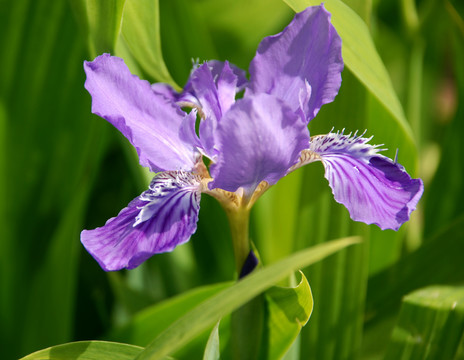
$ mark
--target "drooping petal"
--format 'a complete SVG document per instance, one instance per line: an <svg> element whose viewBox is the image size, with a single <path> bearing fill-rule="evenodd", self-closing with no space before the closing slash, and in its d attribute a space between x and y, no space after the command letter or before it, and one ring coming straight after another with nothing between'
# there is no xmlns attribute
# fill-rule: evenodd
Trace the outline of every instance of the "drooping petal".
<svg viewBox="0 0 464 360"><path fill-rule="evenodd" d="M256 54L250 65L250 89L254 94L262 92L274 95L283 100L296 112L302 111L307 121L313 119L322 105L331 102L337 94L341 84L341 73L343 69L343 62L341 54L341 39L330 22L330 14L321 5L308 8L302 12L297 14L290 24L279 34L265 38L260 44Z"/></svg>
<svg viewBox="0 0 464 360"><path fill-rule="evenodd" d="M211 169L211 173L214 180L209 184L210 189L217 187L233 192L243 186L246 196L250 196L261 181L265 181L271 185L275 184L279 179L286 175L290 167L298 161L300 151L308 147L309 133L305 123L284 104L281 100L266 94L246 97L237 101L223 117L217 129L219 144L218 162Z"/></svg>
<svg viewBox="0 0 464 360"><path fill-rule="evenodd" d="M341 133L332 133L325 135L312 137L310 148L302 153L303 163L319 160L324 164L326 180L328 180L336 201L344 205L348 210L353 220L377 225L382 229L389 229L398 230L401 225L408 220L423 192L423 182L419 179L412 179L401 165L378 153L380 151L377 146L373 146L367 143L372 138L365 138L361 136L352 136Z"/></svg>
<svg viewBox="0 0 464 360"><path fill-rule="evenodd" d="M169 170L192 170L196 161L197 154L194 147L180 138L179 131L185 114L166 97L155 93L148 82L132 75L122 59L105 54L98 57L93 62L84 62L84 68L87 75L85 86L92 97L92 112L104 118L115 126L131 143L137 150L141 165L147 166L154 172Z"/></svg>
<svg viewBox="0 0 464 360"><path fill-rule="evenodd" d="M186 242L196 230L196 225L198 218L200 197L199 178L191 173L179 172L164 172L155 176L148 190L135 199L115 217L108 220L104 226L93 230L84 230L81 234L81 241L86 249L99 263L104 270L109 271L119 270L124 268L131 269L136 267L154 254L171 251L178 245Z"/></svg>
<svg viewBox="0 0 464 360"><path fill-rule="evenodd" d="M172 102L177 102L179 98L180 94L173 89L173 87L167 84L163 83L155 83L150 85L154 93L158 95L162 95L163 96Z"/></svg>

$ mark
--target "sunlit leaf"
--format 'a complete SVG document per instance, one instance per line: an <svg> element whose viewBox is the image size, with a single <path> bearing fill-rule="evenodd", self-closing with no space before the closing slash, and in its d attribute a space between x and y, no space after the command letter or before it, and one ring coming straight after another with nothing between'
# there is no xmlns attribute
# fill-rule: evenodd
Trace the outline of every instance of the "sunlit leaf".
<svg viewBox="0 0 464 360"><path fill-rule="evenodd" d="M113 52L121 27L122 13L124 6L125 0L107 0L103 1L95 0L80 0L81 2L85 2L85 6L87 18L89 37L89 43L92 55L97 55L106 52Z"/></svg>
<svg viewBox="0 0 464 360"><path fill-rule="evenodd" d="M21 359L22 360L99 360L103 359L120 360L132 360L144 349L137 346L113 342L97 341L84 341L82 342L77 342L64 344L55 346L35 352Z"/></svg>
<svg viewBox="0 0 464 360"><path fill-rule="evenodd" d="M169 73L162 56L160 33L159 7L158 0L126 0L123 17L122 32L124 39L134 58L140 65L145 72L158 81L170 84L176 86Z"/></svg>
<svg viewBox="0 0 464 360"><path fill-rule="evenodd" d="M461 257L464 252L464 214L444 230L430 238L426 239L425 244L415 251L405 256L393 266L371 277L367 295L367 310L370 317L378 313L382 314L390 312L399 306L402 296L419 288L437 283L446 284L459 281L464 278L464 264ZM440 262L444 258L447 262Z"/></svg>
<svg viewBox="0 0 464 360"><path fill-rule="evenodd" d="M284 356L299 334L301 329L308 321L311 315L313 308L313 299L308 281L302 272L301 275L301 282L295 287L272 287L265 292L265 297L267 301L269 316L268 314L267 327L269 332L268 359L280 359Z"/></svg>
<svg viewBox="0 0 464 360"><path fill-rule="evenodd" d="M220 358L219 341L219 321L214 327L207 342L204 355L203 360L219 360Z"/></svg>
<svg viewBox="0 0 464 360"><path fill-rule="evenodd" d="M173 298L147 308L135 315L129 323L109 335L109 339L116 341L121 341L142 346L146 346L154 338L164 331L174 322L183 316L189 311L200 304L200 303L230 286L233 283L220 283L195 289Z"/></svg>
<svg viewBox="0 0 464 360"><path fill-rule="evenodd" d="M464 340L464 287L433 286L413 292L404 298L398 321L392 335L385 359L399 360L432 359L462 359L464 355L462 344Z"/></svg>
<svg viewBox="0 0 464 360"><path fill-rule="evenodd" d="M148 345L145 351L137 359L155 359L172 353L178 349L224 316L246 303L284 277L301 268L316 262L348 246L358 242L360 238L347 238L323 244L298 252L272 265L257 270L237 283L205 301L173 324Z"/></svg>

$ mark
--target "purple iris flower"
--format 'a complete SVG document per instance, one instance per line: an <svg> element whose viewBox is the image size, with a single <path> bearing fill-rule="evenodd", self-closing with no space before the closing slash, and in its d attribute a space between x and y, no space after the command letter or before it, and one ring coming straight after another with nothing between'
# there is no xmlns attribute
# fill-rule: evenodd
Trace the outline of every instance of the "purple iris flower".
<svg viewBox="0 0 464 360"><path fill-rule="evenodd" d="M154 254L171 251L178 245L186 242L196 230L201 193L206 193L217 198L226 209L248 209L264 191L290 172L310 162L321 161L325 168L325 174L336 200L347 208L353 220L377 225L383 229L398 229L410 216L423 192L421 179L412 179L401 165L380 154L378 147L368 144L369 138L337 132L310 137L307 125L316 115L322 105L333 101L339 90L343 65L341 53L341 40L330 22L330 14L320 5L299 13L281 33L263 39L249 68L250 78L246 79L245 72L227 62L209 61L194 67L183 91L179 94L166 84L151 84L132 75L122 59L104 54L84 64L87 79L85 85L92 97L92 111L114 125L136 148L141 164L156 173L148 189L102 227L81 232L81 242L106 271L136 267Z"/></svg>

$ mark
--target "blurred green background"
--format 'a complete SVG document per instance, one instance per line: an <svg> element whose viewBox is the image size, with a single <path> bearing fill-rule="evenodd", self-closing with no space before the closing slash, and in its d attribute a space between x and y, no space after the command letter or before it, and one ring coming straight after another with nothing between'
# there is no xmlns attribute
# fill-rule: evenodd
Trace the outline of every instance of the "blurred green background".
<svg viewBox="0 0 464 360"><path fill-rule="evenodd" d="M157 255L135 270L105 274L79 243L80 230L100 226L145 189L149 179L128 143L112 126L90 113L90 97L84 88L83 62L105 51L123 57L133 72L151 81L185 83L194 60L226 59L246 70L261 38L282 31L295 12L281 0L149 0L92 1L4 0L0 1L0 285L0 352L9 360L55 344L84 339L112 339L114 329L130 322L137 312L160 301L200 286L234 279L234 263L227 220L216 201L203 195L198 230L189 243L168 254ZM464 278L464 101L464 3L458 0L420 0L374 1L346 0L348 4L365 23L386 68L409 125L403 126L393 112L376 95L376 91L359 80L360 72L348 65L344 71L342 88L334 103L325 106L310 126L311 134L327 133L332 127L374 135L373 143L384 143L391 158L399 147L399 162L426 183L424 195L410 222L397 233L350 221L346 209L334 202L320 163L308 166L286 177L257 202L252 214L252 236L265 265L311 245L350 235L361 235L365 241L305 270L315 301L314 312L297 345L300 359L354 359L400 358L402 336L409 331L403 322L415 313L400 305L403 297L414 290L435 284L452 285L446 296L457 300L456 324L447 323L449 303L445 301L445 321L438 327L438 316L429 321L429 334L446 333L452 344L449 358L464 358L464 326L462 286ZM357 43L359 27L353 27L351 45ZM128 337L117 340L145 345L142 340ZM342 24L343 16L337 15L333 24ZM419 300L430 295L420 292ZM349 35L351 23L344 25Z"/></svg>

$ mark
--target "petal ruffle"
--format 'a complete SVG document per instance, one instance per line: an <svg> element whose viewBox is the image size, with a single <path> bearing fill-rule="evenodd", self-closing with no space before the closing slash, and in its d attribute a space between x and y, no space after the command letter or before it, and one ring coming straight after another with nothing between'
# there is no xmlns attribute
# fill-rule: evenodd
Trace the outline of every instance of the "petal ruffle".
<svg viewBox="0 0 464 360"><path fill-rule="evenodd" d="M346 135L342 133L331 133L327 135L316 136L311 139L310 149L302 152L302 163L308 163L318 159L323 162L325 169L325 176L329 183L336 201L344 205L348 210L353 220L377 225L382 229L389 229L398 230L401 225L408 220L423 192L423 182L419 179L412 179L401 165L378 153L380 150L375 146L368 144L369 138Z"/></svg>
<svg viewBox="0 0 464 360"><path fill-rule="evenodd" d="M200 197L200 180L190 173L180 172L164 172L155 176L148 190L135 199L114 218L109 219L104 226L93 230L84 230L81 234L81 241L86 249L99 263L105 271L112 271L126 268L131 269L136 267L154 254L171 251L178 245L187 241L195 231L198 218Z"/></svg>
<svg viewBox="0 0 464 360"><path fill-rule="evenodd" d="M195 165L197 153L193 145L185 142L181 138L179 132L185 114L165 96L158 94L153 90L148 82L132 75L122 59L104 53L91 62L84 62L84 67L87 77L85 85L92 97L92 112L104 118L116 127L131 143L137 149L141 166L147 166L154 172L169 170L191 170Z"/></svg>
<svg viewBox="0 0 464 360"><path fill-rule="evenodd" d="M308 8L302 12L297 14L290 24L279 34L265 38L260 44L256 54L250 65L250 89L254 94L264 92L278 97L288 104L294 112L302 111L306 120L309 121L314 118L322 105L331 102L337 94L341 84L341 73L343 69L343 62L341 54L341 40L335 29L330 22L330 14L321 5Z"/></svg>
<svg viewBox="0 0 464 360"><path fill-rule="evenodd" d="M209 185L211 189L216 187L233 192L240 187L244 188L246 196L250 196L261 181L265 181L271 185L275 184L279 179L286 175L290 167L298 161L300 152L308 146L309 134L305 123L280 100L273 96L265 94L261 94L254 96L249 96L237 101L223 117L217 129L220 151L217 164L212 166L211 173L214 180Z"/></svg>

